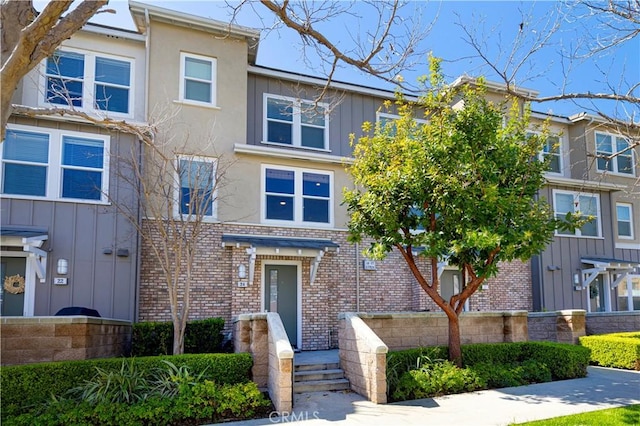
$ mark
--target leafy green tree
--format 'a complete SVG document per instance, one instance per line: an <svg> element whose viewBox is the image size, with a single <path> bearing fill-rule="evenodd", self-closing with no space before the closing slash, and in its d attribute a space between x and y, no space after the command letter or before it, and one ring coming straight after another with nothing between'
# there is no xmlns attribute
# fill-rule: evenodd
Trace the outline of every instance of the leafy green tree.
<svg viewBox="0 0 640 426"><path fill-rule="evenodd" d="M543 186L546 164L537 160L547 134L544 125L541 134L533 135L528 132L530 111L515 100L501 104L488 101L482 83L453 87L445 85L438 60L432 59L430 77L423 96L416 102L408 102L398 95L399 119L385 125L364 123L365 136L360 138L354 149L355 162L350 168L356 189L345 189L344 195L350 214L350 241L359 243L365 236L373 240L366 255L381 259L395 248L401 253L420 286L447 315L449 322L449 358L460 366L461 360L459 316L467 299L472 296L486 279L496 275L500 261L526 260L543 249L551 241L555 229L567 224L556 219L546 201L537 197L538 190ZM463 273L463 288L446 301L439 292L438 263L445 259ZM415 122L413 113L424 110L427 123ZM416 261L420 255L427 259L426 268Z"/></svg>

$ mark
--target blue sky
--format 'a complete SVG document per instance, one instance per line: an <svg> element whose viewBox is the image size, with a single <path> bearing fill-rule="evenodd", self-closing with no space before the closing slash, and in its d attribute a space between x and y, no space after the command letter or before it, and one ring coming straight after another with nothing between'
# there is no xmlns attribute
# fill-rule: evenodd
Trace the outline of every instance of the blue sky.
<svg viewBox="0 0 640 426"><path fill-rule="evenodd" d="M551 1L525 2L501 1L413 1L405 7L403 16L411 20L419 19L423 26L434 24L431 30L419 47L420 52L432 51L434 55L444 58L444 70L449 81L464 73L475 76L484 75L491 80L496 80L495 75L479 59L471 57L474 53L463 39L464 31L458 24L463 23L468 28L479 32L486 44L488 55L492 60L507 53L522 24L524 33L531 38L545 33L544 24L557 13L559 2ZM575 46L594 38L586 36L585 27L596 28L594 19L583 18L573 22L565 19L560 30L554 34L549 47L538 52L518 75L518 81L525 87L539 91L541 96L556 94L569 64L559 54L561 47ZM606 84L633 84L640 81L640 37L633 41L595 60L572 64L567 87L570 91L608 91ZM300 37L291 30L281 29L272 31L263 30L257 60L258 65L313 75L322 76L318 61L311 55L305 64L300 49ZM353 10L357 16L344 14L317 28L346 50L352 45L351 37L365 34L368 25L374 25L377 17L361 4L357 4ZM154 1L149 3L166 8L224 21L230 20L230 8L222 1ZM116 14L101 14L91 21L113 26L134 29L125 0L111 0L109 7L116 10ZM236 22L241 25L262 29L273 24L273 18L263 6L257 4L252 8L246 6ZM389 88L393 87L353 69L343 68L336 75L337 80L377 87ZM549 103L534 105L534 109L568 116L589 108L590 104L577 105L569 100L561 103ZM403 79L412 82L426 71L426 59L413 70L402 72ZM597 107L610 113L615 110L612 104L600 103ZM36 8L41 8L43 3L36 1ZM616 115L624 115L625 111L618 110ZM530 13L533 19L522 19Z"/></svg>

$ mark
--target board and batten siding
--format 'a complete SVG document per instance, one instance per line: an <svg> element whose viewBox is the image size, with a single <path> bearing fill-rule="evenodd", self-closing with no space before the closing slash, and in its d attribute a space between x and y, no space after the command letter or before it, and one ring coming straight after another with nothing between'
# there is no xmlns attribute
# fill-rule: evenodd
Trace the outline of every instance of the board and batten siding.
<svg viewBox="0 0 640 426"><path fill-rule="evenodd" d="M329 125L329 154L341 157L349 157L353 154L349 141L349 136L352 132L357 137L362 135L362 124L366 121L376 123L376 113L382 105L384 99L377 97L354 93L332 91L321 101L330 104ZM263 134L264 112L264 94L280 95L303 100L314 100L320 92L320 88L295 82L249 73L248 77L247 104L248 109L247 132L247 144L254 145L261 145L265 138ZM297 149L286 146L282 147L286 149ZM275 146L271 144L267 146Z"/></svg>
<svg viewBox="0 0 640 426"><path fill-rule="evenodd" d="M0 220L0 226L27 226L47 229L48 239L41 248L48 251L46 282L42 283L36 278L34 310L36 316L54 315L59 309L70 306L80 306L96 309L102 317L129 320L135 320L137 261L138 244L136 227L111 203L96 204L46 200L42 199L19 199L3 196ZM123 207L137 215L138 204L129 177L123 178L121 174L129 163L122 159L140 147L134 137L120 133L107 133L90 126L64 122L24 119L14 120L14 123L43 128L61 128L78 132L110 134L110 151L109 196ZM57 261L62 258L68 260L69 270L67 275L56 275ZM52 285L55 276L68 277L68 285ZM128 249L128 256L117 256L118 249ZM112 254L105 253L109 248Z"/></svg>
<svg viewBox="0 0 640 426"><path fill-rule="evenodd" d="M614 235L614 219L611 193L606 191L584 190L581 192L598 194L600 198L600 218L602 234L600 238L594 238L563 236L556 236L543 252L534 260L532 267L538 269L533 274L533 285L540 288L534 288L534 310L586 309L586 297L584 291L575 291L574 286L574 275L589 266L582 263L581 259L590 257L634 261L639 261L640 251L628 249L616 249ZM553 189L557 189L578 192L575 188L561 187L545 187L541 192L541 196L545 197L553 206ZM617 297L611 297L612 310L617 310ZM548 270L551 265L560 268L553 270Z"/></svg>

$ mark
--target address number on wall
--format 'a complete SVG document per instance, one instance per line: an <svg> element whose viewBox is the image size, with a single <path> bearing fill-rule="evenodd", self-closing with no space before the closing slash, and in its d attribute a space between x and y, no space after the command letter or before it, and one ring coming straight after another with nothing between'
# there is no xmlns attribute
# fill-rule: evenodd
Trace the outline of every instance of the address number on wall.
<svg viewBox="0 0 640 426"><path fill-rule="evenodd" d="M54 277L53 282L54 285L67 285L68 283L67 278L65 277Z"/></svg>

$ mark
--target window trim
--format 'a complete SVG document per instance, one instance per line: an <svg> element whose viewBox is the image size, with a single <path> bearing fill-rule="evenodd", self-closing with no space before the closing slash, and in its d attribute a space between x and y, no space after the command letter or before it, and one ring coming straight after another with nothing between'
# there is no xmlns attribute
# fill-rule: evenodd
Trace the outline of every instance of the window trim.
<svg viewBox="0 0 640 426"><path fill-rule="evenodd" d="M302 145L302 112L301 104L306 103L314 104L314 102L309 100L296 98L280 95L267 93L263 93L263 131L262 144L284 147L288 147L325 152L330 152L329 135L329 116L328 109L329 105L325 103L317 103L318 106L324 109L324 148L309 147ZM293 120L291 121L292 129L292 143L288 144L270 141L268 139L268 98L289 102L291 102L293 113L292 112ZM321 127L311 125L316 129Z"/></svg>
<svg viewBox="0 0 640 426"><path fill-rule="evenodd" d="M215 57L205 56L182 51L180 53L180 69L179 92L178 102L189 105L208 107L218 107L217 100L217 58ZM191 58L202 61L208 61L211 65L211 88L210 90L211 102L205 102L186 98L185 87L185 81L187 77L185 76L186 66L186 58ZM204 82L207 80L201 80L197 79L196 81L200 81Z"/></svg>
<svg viewBox="0 0 640 426"><path fill-rule="evenodd" d="M634 227L633 204L624 202L615 202L616 212L616 235L618 239L625 240L634 240L635 238ZM630 228L630 236L620 235L619 224L620 220L618 216L617 209L619 206L628 208L629 214L629 221L628 221Z"/></svg>
<svg viewBox="0 0 640 426"><path fill-rule="evenodd" d="M565 144L563 136L560 134L553 133L548 135L548 137L557 137L559 145L558 149L559 167L559 173L551 170L546 170L545 173L546 174L558 176L564 176L564 148ZM544 149L538 153L538 158L540 162L545 161L545 154ZM531 130L526 132L535 135L540 135L539 131ZM547 142L545 140L545 145Z"/></svg>
<svg viewBox="0 0 640 426"><path fill-rule="evenodd" d="M552 192L554 217L557 217L556 198L556 194L568 194L573 196L574 200L574 214L575 212L575 198L581 196L588 196L595 197L596 201L597 217L596 216L597 224L597 235L595 236L582 235L580 229L577 227L573 234L563 234L558 232L558 230L555 231L555 237L561 237L599 239L603 239L602 226L602 213L600 199L600 194L588 192L581 192L553 189Z"/></svg>
<svg viewBox="0 0 640 426"><path fill-rule="evenodd" d="M84 55L84 72L82 80L83 84L82 103L82 107L75 107L71 105L55 104L47 101L47 83L48 75L46 71L48 57L43 60L40 65L41 73L40 71L39 88L43 91L38 96L38 105L43 107L72 109L89 113L113 117L128 118L134 118L134 108L135 104L134 99L136 91L135 82L135 59L130 57L114 55L106 53L91 51L63 46L55 50L58 52L64 52L75 53ZM130 78L128 104L128 113L118 112L100 109L96 107L95 96L95 88L96 84L104 84L114 87L122 88L124 86L101 82L97 82L95 77L97 57L116 60L129 63L130 69Z"/></svg>
<svg viewBox="0 0 640 426"><path fill-rule="evenodd" d="M191 215L181 213L181 207L182 203L180 195L181 195L181 180L179 172L180 168L180 161L184 159L193 162L193 161L213 164L213 192L211 201L212 205L212 211L211 215L202 215L200 220L203 222L218 222L218 205L217 201L219 193L218 192L218 176L217 174L219 158L185 154L177 154L174 163L174 171L175 175L174 188L174 192L173 215L175 219L181 218L186 221Z"/></svg>
<svg viewBox="0 0 640 426"><path fill-rule="evenodd" d="M380 118L386 118L390 119L395 120L401 119L401 116L396 114L381 112L377 111L376 114L376 123L380 122ZM415 118L416 117L412 118L414 119L416 123L428 124L430 122L429 121L425 119Z"/></svg>
<svg viewBox="0 0 640 426"><path fill-rule="evenodd" d="M109 198L110 166L110 149L111 137L107 135L94 133L87 133L57 129L30 126L14 124L9 124L6 130L12 130L43 134L47 134L49 138L49 155L47 163L42 163L47 169L45 196L26 195L1 193L2 198L21 199L32 199L61 202L69 202L85 204L110 204ZM101 170L102 176L102 186L100 199L96 200L62 197L63 168L84 169L83 167L71 167L63 165L63 136L76 137L86 139L101 140L103 144L103 166ZM0 153L0 179L4 179L4 144L1 144Z"/></svg>
<svg viewBox="0 0 640 426"><path fill-rule="evenodd" d="M261 164L260 207L260 215L261 223L265 224L286 226L309 227L329 228L334 226L335 215L334 211L335 189L334 172L329 170L322 170L271 164ZM266 216L267 212L266 203L266 169L289 171L294 172L294 191L293 195L294 209L294 219L290 221L289 220L269 219ZM329 177L328 222L308 222L303 220L303 202L304 198L303 191L303 173L310 173L330 176Z"/></svg>
<svg viewBox="0 0 640 426"><path fill-rule="evenodd" d="M630 177L636 177L636 169L635 164L636 162L634 149L629 149L631 156L631 173L618 172L618 163L614 157L609 163L613 165L613 170L603 170L598 167L598 156L596 159L596 172L602 174L612 174L617 176ZM598 135L610 136L612 145L612 153L618 152L617 143L617 139L624 139L629 145L629 141L626 138L619 134L600 131L594 131L594 151L597 156L598 154L598 143L597 139Z"/></svg>

